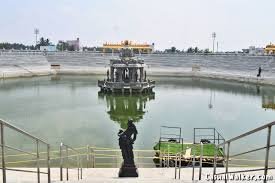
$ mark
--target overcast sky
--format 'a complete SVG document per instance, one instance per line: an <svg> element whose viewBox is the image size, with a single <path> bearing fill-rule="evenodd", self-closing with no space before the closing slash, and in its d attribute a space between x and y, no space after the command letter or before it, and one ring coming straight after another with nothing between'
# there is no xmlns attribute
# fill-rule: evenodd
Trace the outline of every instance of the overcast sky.
<svg viewBox="0 0 275 183"><path fill-rule="evenodd" d="M275 42L275 0L0 0L0 42L19 42L27 44L34 44L35 40L34 29L36 26L40 31L40 35L48 38L55 43L60 40L74 39L79 36L82 45L94 46L98 46L105 42L118 42L127 39L139 42L155 43L157 49L162 49L174 46L179 49L186 49L190 46L197 46L200 48L212 48L211 33L215 31L217 34L217 39L221 50L239 50L252 45L263 47L268 43Z"/></svg>

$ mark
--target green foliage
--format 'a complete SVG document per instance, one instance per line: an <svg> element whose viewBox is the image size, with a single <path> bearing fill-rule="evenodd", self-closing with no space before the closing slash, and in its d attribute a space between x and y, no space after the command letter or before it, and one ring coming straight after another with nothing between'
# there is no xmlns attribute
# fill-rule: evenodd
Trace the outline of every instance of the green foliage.
<svg viewBox="0 0 275 183"><path fill-rule="evenodd" d="M57 44L57 50L62 51L72 51L69 49L71 49L68 43L62 41L58 41L60 42Z"/></svg>
<svg viewBox="0 0 275 183"><path fill-rule="evenodd" d="M39 43L35 46L38 48L41 46L50 46L51 44L49 39L47 38L45 41L44 37L41 37Z"/></svg>
<svg viewBox="0 0 275 183"><path fill-rule="evenodd" d="M194 53L194 49L191 47L187 49L187 53Z"/></svg>
<svg viewBox="0 0 275 183"><path fill-rule="evenodd" d="M195 154L195 156L199 156L200 154L201 149L201 145L199 144L183 144L183 145L179 143L171 142L161 142L160 147L160 151L164 152L164 150L167 154L168 149L171 154L175 154L179 152L185 152L187 149L192 148L191 155ZM215 152L215 145L213 144L203 144L203 155L206 156L214 156ZM154 146L154 150L159 150L159 143L158 143ZM218 156L223 156L223 152L221 150L218 152ZM168 147L169 145L169 149Z"/></svg>
<svg viewBox="0 0 275 183"><path fill-rule="evenodd" d="M172 46L174 47L171 47L171 52L174 53L176 52L176 47Z"/></svg>
<svg viewBox="0 0 275 183"><path fill-rule="evenodd" d="M204 53L210 53L209 49L208 48L204 50Z"/></svg>
<svg viewBox="0 0 275 183"><path fill-rule="evenodd" d="M35 50L35 48L32 44L31 46L22 44L20 43L0 43L0 49L10 50L14 49L15 50Z"/></svg>
<svg viewBox="0 0 275 183"><path fill-rule="evenodd" d="M68 43L63 41L59 41L57 45L57 50L62 51L76 51L74 46L73 45L69 45Z"/></svg>

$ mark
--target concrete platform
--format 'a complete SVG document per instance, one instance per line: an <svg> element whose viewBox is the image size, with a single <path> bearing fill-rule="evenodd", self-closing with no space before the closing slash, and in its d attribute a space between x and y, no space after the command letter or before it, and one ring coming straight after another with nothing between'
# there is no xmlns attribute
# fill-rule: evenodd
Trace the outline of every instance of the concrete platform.
<svg viewBox="0 0 275 183"><path fill-rule="evenodd" d="M69 179L68 183L141 183L176 183L180 182L182 183L205 182L212 182L208 177L212 176L213 168L202 168L202 180L198 182L198 176L199 170L197 167L195 170L195 181L192 181L192 168L183 168L181 171L181 179L174 180L175 172L175 168L139 168L139 178L118 178L118 168L90 168L88 169L83 169L83 180L77 181L77 170L75 169L69 171ZM27 173L15 172L7 171L7 183L33 183L37 182L37 174ZM51 168L52 182L55 183L61 183L59 176L60 170L57 168ZM263 170L258 172L249 172L244 174L249 176L258 175L263 175ZM273 180L267 183L275 183L275 170L270 170L268 174L269 176L273 176ZM41 183L47 183L47 175L41 175ZM240 170L249 169L250 168L230 168L229 171L236 171ZM218 168L216 172L220 172L226 170L223 168ZM63 177L66 178L65 169L64 171ZM0 182L2 182L2 174L0 173L1 178ZM240 181L246 183L250 181L248 181ZM239 181L229 181L232 182L241 182ZM45 169L41 169L41 171L46 171ZM252 181L255 182L263 182L261 181ZM215 181L218 182L225 182L224 181ZM27 169L30 170L36 170L34 169ZM67 182L66 180L62 182Z"/></svg>

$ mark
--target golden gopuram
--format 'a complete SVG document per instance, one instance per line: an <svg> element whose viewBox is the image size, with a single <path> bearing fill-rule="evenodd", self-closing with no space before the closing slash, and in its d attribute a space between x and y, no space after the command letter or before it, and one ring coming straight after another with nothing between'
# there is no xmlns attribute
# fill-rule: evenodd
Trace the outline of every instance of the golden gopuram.
<svg viewBox="0 0 275 183"><path fill-rule="evenodd" d="M275 44L270 43L270 44L267 45L265 49L265 53L270 54L271 54L275 55Z"/></svg>
<svg viewBox="0 0 275 183"><path fill-rule="evenodd" d="M131 41L125 40L127 41L121 41L121 43L104 43L103 46L103 52L118 52L123 48L126 46L131 49L136 53L152 53L154 50L154 43L150 44L144 43L142 44L134 43Z"/></svg>

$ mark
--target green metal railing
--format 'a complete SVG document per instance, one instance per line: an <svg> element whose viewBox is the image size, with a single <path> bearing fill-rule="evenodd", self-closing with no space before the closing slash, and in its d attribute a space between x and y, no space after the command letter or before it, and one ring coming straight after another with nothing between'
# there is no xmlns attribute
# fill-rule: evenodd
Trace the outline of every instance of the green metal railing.
<svg viewBox="0 0 275 183"><path fill-rule="evenodd" d="M77 170L78 180L82 179L82 168L83 170L82 163L82 155L80 152L73 148L63 143L61 143L60 146L60 181L63 181L63 170L65 167L66 173L66 179L68 182L69 178L69 169L74 169L76 163ZM74 166L70 165L70 162L73 162ZM74 154L70 155L70 153L71 152ZM76 158L76 159L73 158L77 157Z"/></svg>
<svg viewBox="0 0 275 183"><path fill-rule="evenodd" d="M275 121L273 122L272 122L247 132L229 140L217 145L215 151L214 165L213 172L213 182L215 182L215 176L220 175L226 175L233 173L243 173L259 171L264 171L264 178L263 182L265 183L267 182L267 178L268 170L275 169L275 167L269 167L269 164L271 160L269 158L270 152L270 148L275 147L275 144L271 144L271 136L272 126L274 126L275 125ZM232 158L243 155L244 155L262 150L265 150L265 154L264 167L262 168L249 169L236 171L229 171L229 160ZM262 130L266 130L267 134L267 138L264 146L247 151L231 155L230 154L230 150L231 144L243 138L256 133L257 132L264 131ZM226 145L227 146L226 161L225 170L224 172L216 173L217 161L217 152L219 147L225 146ZM228 182L227 178L224 178L225 182Z"/></svg>
<svg viewBox="0 0 275 183"><path fill-rule="evenodd" d="M2 179L3 183L7 183L7 171L16 171L30 173L36 173L37 175L37 182L40 183L40 175L43 174L47 174L47 179L48 183L52 182L51 181L50 164L50 145L44 141L20 129L2 120L0 120L1 141L1 151L2 167L1 165L2 173ZM27 170L12 168L7 168L6 163L6 151L7 149L27 154L36 158L36 171ZM6 134L5 136L6 129L10 129L17 133L17 134L21 134L31 139L35 145L36 147L35 152L31 152L21 149L18 148L11 145L6 144ZM46 157L47 165L47 172L42 172L40 169L40 153L41 153L39 149L40 146L45 146L47 150L47 159Z"/></svg>

